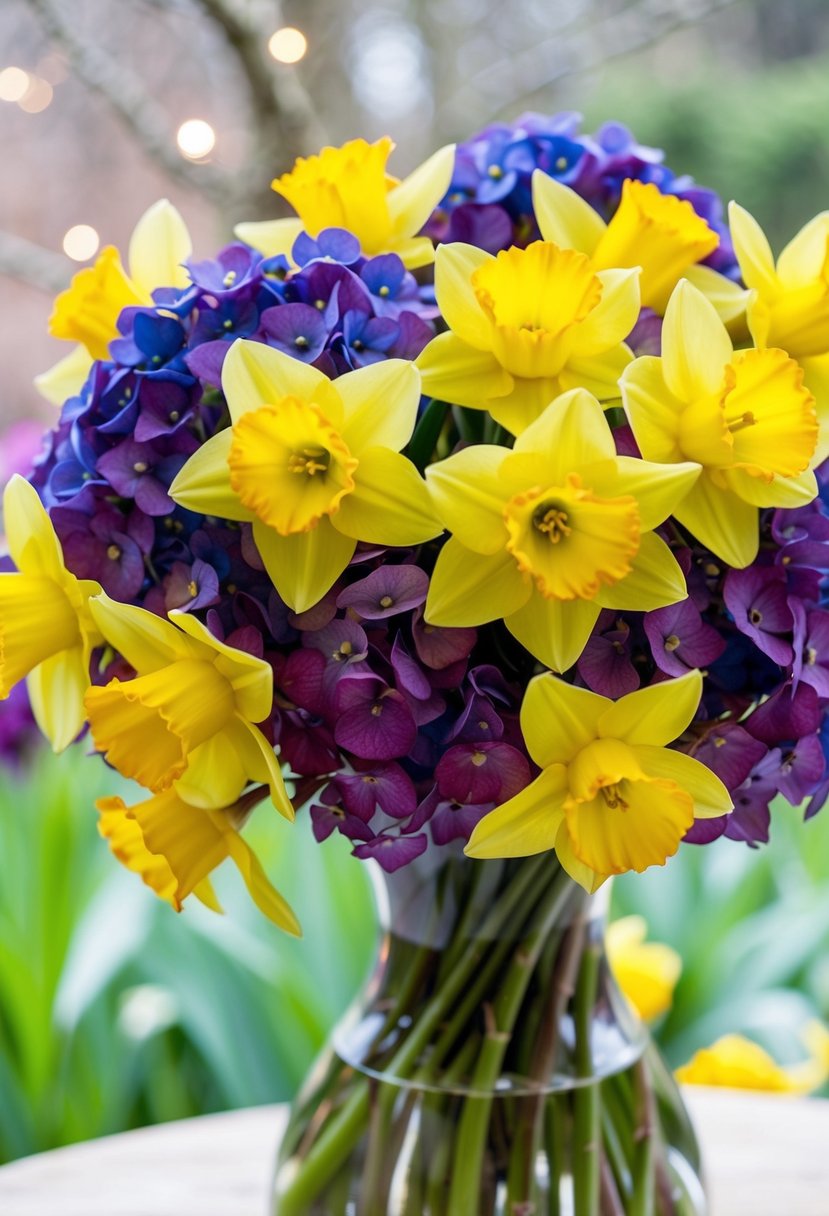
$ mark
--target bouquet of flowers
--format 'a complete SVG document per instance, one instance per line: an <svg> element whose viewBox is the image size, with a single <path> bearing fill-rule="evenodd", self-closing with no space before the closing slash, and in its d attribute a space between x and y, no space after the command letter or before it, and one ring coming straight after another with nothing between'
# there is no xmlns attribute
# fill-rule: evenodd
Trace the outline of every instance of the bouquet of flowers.
<svg viewBox="0 0 829 1216"><path fill-rule="evenodd" d="M773 796L817 812L829 791L825 747L829 683L829 615L821 593L829 562L825 459L829 453L829 213L814 218L775 260L756 221L667 167L617 123L582 135L577 115L529 115L438 152L401 182L388 174L389 139L324 149L272 183L297 217L243 225L213 260L195 260L181 216L160 202L137 223L125 265L111 247L57 299L50 330L76 346L39 384L62 410L30 477L8 482L3 512L14 573L0 574L0 696L26 677L35 718L57 751L86 736L108 764L147 790L135 806L117 796L99 801L100 828L116 857L178 911L191 895L218 909L210 873L229 856L261 909L288 933L300 927L240 833L253 808L266 801L287 819L307 804L318 840L338 831L390 876L392 951L365 1010L302 1100L283 1146L276 1211L292 1213L626 1213L702 1211L694 1150L671 1084L608 983L591 896L613 875L663 864L684 842L767 841Z"/></svg>

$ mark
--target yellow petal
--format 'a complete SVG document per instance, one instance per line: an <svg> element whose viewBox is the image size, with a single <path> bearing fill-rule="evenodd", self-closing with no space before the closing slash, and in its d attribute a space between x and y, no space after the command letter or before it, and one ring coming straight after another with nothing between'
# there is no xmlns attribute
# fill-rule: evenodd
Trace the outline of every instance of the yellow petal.
<svg viewBox="0 0 829 1216"><path fill-rule="evenodd" d="M27 685L32 711L38 726L56 753L62 752L77 738L85 723L84 697L90 685L89 664L88 657L79 646L53 655L45 660L28 675Z"/></svg>
<svg viewBox="0 0 829 1216"><path fill-rule="evenodd" d="M359 457L363 449L372 446L382 446L398 452L408 443L415 425L421 390L420 377L416 366L408 360L387 359L347 373L337 378L335 388L343 404L344 414L341 435L353 454Z"/></svg>
<svg viewBox="0 0 829 1216"><path fill-rule="evenodd" d="M289 905L269 881L258 858L239 834L231 829L225 837L229 855L237 867L256 906L274 923L283 930L296 937L302 937L302 932L299 923Z"/></svg>
<svg viewBox="0 0 829 1216"><path fill-rule="evenodd" d="M154 289L160 287L186 288L191 280L182 263L192 254L192 244L188 230L180 213L168 200L162 199L150 207L138 221L130 239L128 258L130 277L139 290L149 297Z"/></svg>
<svg viewBox="0 0 829 1216"><path fill-rule="evenodd" d="M17 569L25 574L49 577L60 584L66 578L62 550L51 520L34 487L19 474L14 474L6 485L3 496L3 515L8 551Z"/></svg>
<svg viewBox="0 0 829 1216"><path fill-rule="evenodd" d="M639 508L642 532L650 531L664 521L673 511L676 504L681 501L700 475L701 466L692 462L680 462L672 464L657 463L642 459L622 456L616 459L617 476L608 486L602 485L602 492L631 495L636 498Z"/></svg>
<svg viewBox="0 0 829 1216"><path fill-rule="evenodd" d="M601 606L620 610L643 611L676 603L686 598L687 592L685 578L668 545L652 531L641 535L638 552L630 559L631 572L610 587L600 587L594 601Z"/></svg>
<svg viewBox="0 0 829 1216"><path fill-rule="evenodd" d="M451 456L430 466L426 473L427 485L437 514L447 528L468 548L477 552L491 554L502 548L506 540L503 515L507 495L500 476L501 469L508 455L507 450L499 446L479 444L462 449Z"/></svg>
<svg viewBox="0 0 829 1216"><path fill-rule="evenodd" d="M788 477L775 476L771 482L751 475L743 469L724 470L723 477L730 490L741 499L757 507L778 507L795 508L810 504L818 495L818 484L814 473L808 470L796 476Z"/></svg>
<svg viewBox="0 0 829 1216"><path fill-rule="evenodd" d="M561 391L581 386L602 401L613 401L620 397L619 380L625 369L633 359L633 354L624 343L619 343L608 350L589 356L574 353L568 360L559 377Z"/></svg>
<svg viewBox="0 0 829 1216"><path fill-rule="evenodd" d="M408 239L400 239L395 242L393 250L401 259L405 267L410 270L415 270L432 264L435 256L435 248L430 238L426 237L413 237Z"/></svg>
<svg viewBox="0 0 829 1216"><path fill-rule="evenodd" d="M732 567L740 569L749 565L757 555L759 544L759 526L757 508L714 482L711 475L704 471L674 512L675 517L699 541Z"/></svg>
<svg viewBox="0 0 829 1216"><path fill-rule="evenodd" d="M504 619L507 629L530 653L554 671L563 672L569 669L580 656L600 611L598 603L588 600L559 601L543 597L534 591L525 605Z"/></svg>
<svg viewBox="0 0 829 1216"><path fill-rule="evenodd" d="M207 657L202 646L188 637L168 621L140 607L118 602L102 593L90 601L90 610L104 638L140 674L156 671L179 659L203 659Z"/></svg>
<svg viewBox="0 0 829 1216"><path fill-rule="evenodd" d="M271 714L273 693L273 670L268 662L219 640L198 618L187 612L173 611L169 614L172 622L192 639L213 653L213 664L229 682L234 691L236 707L246 720L255 723L262 722Z"/></svg>
<svg viewBox="0 0 829 1216"><path fill-rule="evenodd" d="M581 384L581 377L571 377L565 387L562 383L569 369L565 368L561 376L551 379L542 378L532 379L515 378L511 390L502 396L490 398L485 404L494 420L514 435L518 436L539 417L551 402L563 393L565 388L570 389Z"/></svg>
<svg viewBox="0 0 829 1216"><path fill-rule="evenodd" d="M744 317L749 293L737 283L707 266L701 265L693 265L686 270L685 277L690 284L699 290L714 307L721 321L729 326Z"/></svg>
<svg viewBox="0 0 829 1216"><path fill-rule="evenodd" d="M811 285L821 276L829 247L829 211L823 211L808 222L784 248L777 261L777 275L780 282L787 291L794 291Z"/></svg>
<svg viewBox="0 0 829 1216"><path fill-rule="evenodd" d="M456 537L450 537L441 550L431 579L425 611L426 622L437 625L462 627L476 625L505 616L524 603L531 593L531 581L520 573L513 558L503 549L487 556L466 548Z"/></svg>
<svg viewBox="0 0 829 1216"><path fill-rule="evenodd" d="M332 525L346 536L369 543L398 546L419 544L440 534L443 529L432 506L426 484L411 461L397 452L383 447L371 447L362 453L354 476L355 489L341 500L338 511L331 516Z"/></svg>
<svg viewBox="0 0 829 1216"><path fill-rule="evenodd" d="M829 456L829 355L806 357L799 361L804 373L804 384L814 396L820 430L817 447L812 463L815 468Z"/></svg>
<svg viewBox="0 0 829 1216"><path fill-rule="evenodd" d="M632 870L640 873L654 865L663 865L668 858L676 853L683 837L693 823L693 805L690 797L670 781L623 779L606 798L607 789L600 792L590 801L565 800L566 823L575 855L595 872L608 875L625 873Z"/></svg>
<svg viewBox="0 0 829 1216"><path fill-rule="evenodd" d="M511 392L513 377L502 368L492 353L476 349L450 332L438 336L429 343L417 358L416 364L421 373L423 392L432 397L478 409L487 409L487 401Z"/></svg>
<svg viewBox="0 0 829 1216"><path fill-rule="evenodd" d="M228 428L207 440L187 461L174 479L170 487L170 495L177 504L200 514L213 515L226 520L251 521L255 517L253 512L243 504L231 486L228 458L234 437L232 428Z"/></svg>
<svg viewBox="0 0 829 1216"><path fill-rule="evenodd" d="M733 808L732 798L722 781L705 765L687 754L672 749L650 745L640 744L634 747L635 754L644 772L650 776L673 781L694 799L694 818L718 817L730 812Z"/></svg>
<svg viewBox="0 0 829 1216"><path fill-rule="evenodd" d="M249 777L238 753L233 745L232 732L224 731L206 740L189 754L186 770L174 781L174 788L179 797L189 805L203 809L213 808L218 809L236 802L248 782Z"/></svg>
<svg viewBox="0 0 829 1216"><path fill-rule="evenodd" d="M535 170L532 177L532 195L534 212L543 239L554 243L565 249L571 248L591 256L601 239L607 226L596 210L569 187L540 170Z"/></svg>
<svg viewBox="0 0 829 1216"><path fill-rule="evenodd" d="M682 970L682 960L675 950L661 943L646 941L647 926L643 916L631 915L612 922L608 927L606 942L610 967L623 993L643 1020L651 1021L665 1013L670 1008L674 991Z"/></svg>
<svg viewBox="0 0 829 1216"><path fill-rule="evenodd" d="M326 516L313 530L283 537L256 519L253 525L253 537L269 576L282 599L298 614L317 604L331 587L350 561L356 546L355 540L337 531Z"/></svg>
<svg viewBox="0 0 829 1216"><path fill-rule="evenodd" d="M564 814L563 799L566 792L566 770L563 765L553 765L545 770L528 786L517 795L488 814L478 823L464 851L469 857L482 858L524 857L538 854L552 849Z"/></svg>
<svg viewBox="0 0 829 1216"><path fill-rule="evenodd" d="M536 764L543 769L553 764L568 764L579 751L598 736L598 720L611 704L608 699L588 690L567 683L548 673L533 678L528 685L520 713L522 733L530 755Z"/></svg>
<svg viewBox="0 0 829 1216"><path fill-rule="evenodd" d="M555 851L559 863L565 871L572 878L590 894L594 894L610 875L598 873L577 857L574 851L566 820L562 820L555 843Z"/></svg>
<svg viewBox="0 0 829 1216"><path fill-rule="evenodd" d="M49 319L49 331L53 336L83 343L94 359L107 359L109 354L109 343L118 336L117 323L121 311L126 307L150 303L149 297L138 291L123 269L118 252L113 246L107 246L101 252L93 265L83 269L74 275L70 287L56 297L53 311Z"/></svg>
<svg viewBox="0 0 829 1216"><path fill-rule="evenodd" d="M478 350L488 351L492 349L492 325L479 303L472 285L472 276L484 263L494 261L492 255L476 247L459 242L438 246L435 261L435 294L443 318L447 326L459 339Z"/></svg>
<svg viewBox="0 0 829 1216"><path fill-rule="evenodd" d="M663 359L656 357L644 356L637 359L627 367L619 382L624 407L638 445L645 459L665 464L683 460L683 454L678 442L680 418L686 404L670 392L664 378Z"/></svg>
<svg viewBox="0 0 829 1216"><path fill-rule="evenodd" d="M114 796L96 800L96 808L99 813L98 829L102 837L106 839L113 854L127 869L139 875L147 886L176 910L181 911L181 900L176 896L177 878L164 855L152 853L145 844L141 825L133 812L140 812L143 804L129 809L120 797Z"/></svg>
<svg viewBox="0 0 829 1216"><path fill-rule="evenodd" d="M612 433L601 405L590 393L582 389L574 389L557 397L544 410L520 435L513 446L517 453L539 452L545 456L549 485L563 485L571 473L598 462L615 460L616 452Z"/></svg>
<svg viewBox="0 0 829 1216"><path fill-rule="evenodd" d="M455 145L449 144L438 150L389 192L387 202L393 237L391 247L398 251L397 241L402 238L414 236L424 225L450 186L455 160Z"/></svg>
<svg viewBox="0 0 829 1216"><path fill-rule="evenodd" d="M571 357L567 360L571 367L574 359L578 361L600 356L623 341L634 327L640 311L639 268L601 271L597 276L602 285L602 296L600 302L574 331Z"/></svg>
<svg viewBox="0 0 829 1216"><path fill-rule="evenodd" d="M303 223L300 218L288 218L259 222L248 222L237 224L233 231L238 238L268 258L282 255L289 259L294 243L303 230Z"/></svg>
<svg viewBox="0 0 829 1216"><path fill-rule="evenodd" d="M268 786L273 806L287 819L292 822L295 817L294 809L286 789L280 764L273 747L257 727L240 719L237 724L234 740L250 780Z"/></svg>
<svg viewBox="0 0 829 1216"><path fill-rule="evenodd" d="M698 708L702 692L702 676L698 670L693 670L678 678L650 685L626 695L606 710L599 722L600 737L618 739L632 745L663 746L676 740L691 723Z"/></svg>
<svg viewBox="0 0 829 1216"><path fill-rule="evenodd" d="M724 325L713 306L697 288L684 279L679 283L671 296L665 315L662 332L662 369L668 390L683 402L690 403L721 390L725 367L732 357L733 348Z"/></svg>
<svg viewBox="0 0 829 1216"><path fill-rule="evenodd" d="M223 915L223 908L217 897L210 878L204 878L194 886L192 894L207 908L217 914Z"/></svg>
<svg viewBox="0 0 829 1216"><path fill-rule="evenodd" d="M232 345L225 359L222 374L222 386L232 418L234 422L245 413L265 405L276 405L283 397L292 396L308 401L320 386L328 383L326 377L315 368L260 342L238 339ZM341 419L330 418L331 423L337 428Z"/></svg>
<svg viewBox="0 0 829 1216"><path fill-rule="evenodd" d="M699 1049L688 1063L676 1070L675 1076L682 1084L785 1093L798 1092L798 1087L792 1084L788 1074L759 1045L738 1034L722 1036L711 1047Z"/></svg>
<svg viewBox="0 0 829 1216"><path fill-rule="evenodd" d="M765 235L754 217L733 200L729 205L728 212L730 228L734 249L746 287L756 289L760 294L774 298L779 294L780 286L771 249Z"/></svg>
<svg viewBox="0 0 829 1216"><path fill-rule="evenodd" d="M92 356L83 344L78 343L69 354L65 356L45 372L40 374L34 378L34 384L39 393L54 405L60 406L70 397L78 394L83 386L93 362Z"/></svg>

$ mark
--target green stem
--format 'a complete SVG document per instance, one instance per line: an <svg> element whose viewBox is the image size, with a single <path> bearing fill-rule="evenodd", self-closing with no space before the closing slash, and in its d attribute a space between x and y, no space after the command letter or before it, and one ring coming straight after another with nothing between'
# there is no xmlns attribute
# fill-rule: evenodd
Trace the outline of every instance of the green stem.
<svg viewBox="0 0 829 1216"><path fill-rule="evenodd" d="M600 1087L593 1076L591 1031L601 953L598 945L592 944L584 952L574 1002L575 1038L575 1058L577 1073L586 1082L574 1090L573 1160L574 1216L595 1216L599 1210L600 1169L599 1162L601 1103Z"/></svg>
<svg viewBox="0 0 829 1216"><path fill-rule="evenodd" d="M449 1193L449 1181L454 1144L454 1124L453 1109L457 1101L456 1095L451 1092L453 1085L462 1083L479 1050L481 1037L476 1035L469 1038L445 1072L442 1087L447 1093L429 1093L424 1103L424 1121L430 1121L438 1133L438 1139L432 1151L426 1190L426 1205L424 1210L431 1216L442 1216L446 1212ZM413 1212L411 1216L423 1216Z"/></svg>
<svg viewBox="0 0 829 1216"><path fill-rule="evenodd" d="M635 1098L635 1115L633 1177L633 1190L630 1208L630 1216L654 1216L655 1180L655 1126L656 1112L653 1092L645 1063L641 1059L633 1066L633 1074Z"/></svg>
<svg viewBox="0 0 829 1216"><path fill-rule="evenodd" d="M549 1185L547 1207L547 1216L561 1216L561 1181L566 1171L566 1130L569 1118L566 1108L566 1100L561 1094L553 1094L547 1099L544 1118L544 1137L549 1169Z"/></svg>

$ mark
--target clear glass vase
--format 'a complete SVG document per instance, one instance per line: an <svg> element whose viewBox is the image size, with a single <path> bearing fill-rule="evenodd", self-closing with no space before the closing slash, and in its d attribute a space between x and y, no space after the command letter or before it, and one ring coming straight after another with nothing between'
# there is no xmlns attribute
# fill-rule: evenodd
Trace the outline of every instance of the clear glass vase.
<svg viewBox="0 0 829 1216"><path fill-rule="evenodd" d="M589 897L546 855L519 861L474 861L441 851L382 879L379 900L384 932L377 970L313 1070L292 1111L277 1163L273 1216L702 1216L706 1211L696 1140L673 1079L610 974L603 949L607 894Z"/></svg>

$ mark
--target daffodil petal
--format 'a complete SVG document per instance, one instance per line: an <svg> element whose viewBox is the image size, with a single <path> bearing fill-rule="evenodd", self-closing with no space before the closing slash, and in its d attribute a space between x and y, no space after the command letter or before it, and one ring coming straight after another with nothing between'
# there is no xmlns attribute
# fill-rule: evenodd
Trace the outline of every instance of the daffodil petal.
<svg viewBox="0 0 829 1216"><path fill-rule="evenodd" d="M686 405L671 392L665 381L662 358L644 356L638 358L625 369L620 381L622 401L639 448L646 460L667 464L682 460L682 453L678 443L679 419Z"/></svg>
<svg viewBox="0 0 829 1216"><path fill-rule="evenodd" d="M299 923L289 905L270 883L258 858L238 832L230 829L225 836L229 856L237 867L256 906L276 925L293 936L302 937L302 932Z"/></svg>
<svg viewBox="0 0 829 1216"><path fill-rule="evenodd" d="M597 737L599 719L612 703L608 699L586 689L569 684L548 673L537 676L530 681L520 711L521 729L529 754L539 767L545 768L553 764L568 764L580 750Z"/></svg>
<svg viewBox="0 0 829 1216"><path fill-rule="evenodd" d="M174 479L170 487L170 495L177 504L200 514L213 515L225 520L251 521L255 514L244 506L231 487L228 458L233 441L233 431L229 427L209 439L193 453Z"/></svg>
<svg viewBox="0 0 829 1216"><path fill-rule="evenodd" d="M503 549L489 555L483 555L469 549L454 537L450 537L441 550L431 579L425 611L426 622L437 625L462 627L476 625L508 615L525 602L532 592L529 578L521 575L512 556Z"/></svg>
<svg viewBox="0 0 829 1216"><path fill-rule="evenodd" d="M272 747L259 729L239 718L234 736L234 741L245 766L249 780L268 785L273 806L287 819L292 822L295 817L294 809L286 790L280 762Z"/></svg>
<svg viewBox="0 0 829 1216"><path fill-rule="evenodd" d="M482 858L525 857L545 852L553 848L564 813L562 803L567 790L566 768L562 765L553 765L545 770L521 792L488 814L477 824L464 851L469 857Z"/></svg>
<svg viewBox="0 0 829 1216"><path fill-rule="evenodd" d="M197 747L190 753L185 771L174 783L175 792L185 802L194 807L205 809L221 809L236 802L248 782L248 775L233 742L231 733L225 729Z"/></svg>
<svg viewBox="0 0 829 1216"><path fill-rule="evenodd" d="M34 384L38 392L47 400L55 405L60 406L70 397L79 393L93 364L93 358L84 345L79 343L72 350L49 369L34 378Z"/></svg>
<svg viewBox="0 0 829 1216"><path fill-rule="evenodd" d="M554 671L563 672L569 669L580 656L601 609L597 602L585 600L560 601L546 598L534 592L522 607L504 619L510 633L534 656Z"/></svg>
<svg viewBox="0 0 829 1216"><path fill-rule="evenodd" d="M395 241L393 250L400 258L406 268L410 270L415 270L432 264L435 257L435 248L431 240L427 237L413 237L408 239L400 239Z"/></svg>
<svg viewBox="0 0 829 1216"><path fill-rule="evenodd" d="M411 461L397 452L383 447L372 447L362 453L355 475L355 489L341 500L338 511L330 517L332 525L345 535L364 542L398 546L419 544L440 534L443 529L433 508L426 484Z"/></svg>
<svg viewBox="0 0 829 1216"><path fill-rule="evenodd" d="M688 268L685 273L688 282L699 290L714 307L721 321L728 325L733 323L744 317L749 293L737 283L707 266L698 264Z"/></svg>
<svg viewBox="0 0 829 1216"><path fill-rule="evenodd" d="M728 207L729 223L734 250L740 266L742 277L747 287L757 289L761 294L776 296L779 292L780 286L771 249L767 239L760 226L751 214L733 200Z"/></svg>
<svg viewBox="0 0 829 1216"><path fill-rule="evenodd" d="M223 908L217 897L212 882L207 876L193 887L192 895L207 908L217 914L223 915Z"/></svg>
<svg viewBox="0 0 829 1216"><path fill-rule="evenodd" d="M600 737L621 740L629 744L663 747L677 739L691 723L698 708L702 692L702 676L698 670L692 670L679 678L656 683L628 694L607 708L598 723Z"/></svg>
<svg viewBox="0 0 829 1216"><path fill-rule="evenodd" d="M776 476L770 483L761 478L754 477L743 469L729 469L724 475L729 487L743 500L759 508L772 507L795 508L810 504L818 495L818 484L814 473L808 470L796 476L786 478Z"/></svg>
<svg viewBox="0 0 829 1216"><path fill-rule="evenodd" d="M169 615L171 621L192 639L214 652L213 659L214 665L230 683L234 691L236 706L245 718L254 723L264 721L271 713L273 695L273 672L269 663L222 641L213 635L205 624L192 614L174 610Z"/></svg>
<svg viewBox="0 0 829 1216"><path fill-rule="evenodd" d="M566 820L561 823L555 843L555 851L559 863L569 876L591 894L595 893L603 884L609 876L597 873L577 857L573 848Z"/></svg>
<svg viewBox="0 0 829 1216"><path fill-rule="evenodd" d="M540 170L535 170L532 176L532 195L534 212L543 240L552 242L565 249L571 248L591 256L597 246L607 226L596 210L572 189Z"/></svg>
<svg viewBox="0 0 829 1216"><path fill-rule="evenodd" d="M451 331L464 342L478 350L487 351L491 349L492 333L491 323L478 302L472 284L472 276L481 265L494 260L491 254L479 248L459 242L438 246L435 259L435 294L444 320Z"/></svg>
<svg viewBox="0 0 829 1216"><path fill-rule="evenodd" d="M573 389L557 397L544 410L517 438L513 450L518 453L541 452L545 454L550 485L563 485L568 474L575 470L597 462L615 459L616 451L612 434L602 407L593 395L583 389Z"/></svg>
<svg viewBox="0 0 829 1216"><path fill-rule="evenodd" d="M20 572L40 576L45 575L60 583L65 579L65 569L61 547L50 518L40 499L36 489L21 475L15 473L6 485L3 496L3 517L9 555Z"/></svg>
<svg viewBox="0 0 829 1216"><path fill-rule="evenodd" d="M589 359L607 352L609 347L622 342L631 332L638 318L640 307L639 276L640 272L638 268L601 271L597 276L602 284L602 296L599 303L576 329L573 336L572 355L568 361Z"/></svg>
<svg viewBox="0 0 829 1216"><path fill-rule="evenodd" d="M823 211L807 222L785 247L779 255L776 269L778 279L786 290L795 291L814 283L824 264L829 250L829 211Z"/></svg>
<svg viewBox="0 0 829 1216"><path fill-rule="evenodd" d="M263 343L238 338L232 345L225 358L222 374L222 386L231 416L235 423L245 412L265 406L277 404L283 397L292 396L308 401L321 386L328 383L327 378L315 368ZM331 418L330 422L336 427L342 420Z"/></svg>
<svg viewBox="0 0 829 1216"><path fill-rule="evenodd" d="M90 600L89 604L93 617L105 640L141 674L152 673L179 659L205 658L203 647L170 624L170 622L138 606L116 602L103 593Z"/></svg>
<svg viewBox="0 0 829 1216"><path fill-rule="evenodd" d="M155 203L141 216L131 236L128 253L129 275L137 288L149 298L153 290L161 286L183 288L190 284L190 278L183 264L192 252L192 243L185 223L179 211L165 198Z"/></svg>
<svg viewBox="0 0 829 1216"><path fill-rule="evenodd" d="M625 344L621 342L609 349L589 356L574 354L560 373L559 380L562 392L579 386L590 392L601 401L612 401L619 398L619 380L625 369L633 361L633 354Z"/></svg>
<svg viewBox="0 0 829 1216"><path fill-rule="evenodd" d="M408 360L388 359L357 369L337 378L335 386L344 407L344 419L341 430L342 437L352 453L359 457L364 448L378 445L399 452L410 440L415 423L420 396L420 376L414 364Z"/></svg>
<svg viewBox="0 0 829 1216"><path fill-rule="evenodd" d="M78 737L86 720L84 697L90 685L89 664L81 648L65 650L48 658L34 669L27 678L27 687L32 711L38 726L56 753L62 752Z"/></svg>
<svg viewBox="0 0 829 1216"><path fill-rule="evenodd" d="M561 395L564 390L562 383L565 377L563 375L554 379L529 379L515 378L510 391L503 396L491 397L485 404L494 420L515 436L519 436L537 419L554 399ZM581 385L579 376L573 376L565 387L570 389Z"/></svg>
<svg viewBox="0 0 829 1216"><path fill-rule="evenodd" d="M804 384L814 396L820 429L819 439L812 463L815 468L829 456L829 355L806 357L800 361L804 374Z"/></svg>
<svg viewBox="0 0 829 1216"><path fill-rule="evenodd" d="M632 457L620 456L616 461L618 475L613 486L613 494L629 494L636 498L639 506L641 530L647 532L659 525L672 513L676 504L682 500L701 474L701 466L692 462L665 464Z"/></svg>
<svg viewBox="0 0 829 1216"><path fill-rule="evenodd" d="M354 552L356 541L335 529L328 518L323 518L317 527L307 532L282 536L256 519L253 525L253 537L266 569L280 596L295 612L304 612L321 600L348 564Z"/></svg>
<svg viewBox="0 0 829 1216"><path fill-rule="evenodd" d="M710 475L704 471L674 512L676 519L691 532L693 536L721 559L736 568L741 569L749 565L757 555L759 544L759 524L757 508L727 490L715 484Z"/></svg>
<svg viewBox="0 0 829 1216"><path fill-rule="evenodd" d="M595 597L596 603L601 606L620 610L643 611L676 603L686 598L687 592L684 574L667 544L652 531L641 535L638 553L630 559L631 571L626 577L608 587L601 587Z"/></svg>
<svg viewBox="0 0 829 1216"><path fill-rule="evenodd" d="M673 781L694 799L694 818L718 817L730 812L733 808L732 798L722 781L705 765L685 753L668 748L650 745L640 744L635 747L635 754L644 772L649 776Z"/></svg>
<svg viewBox="0 0 829 1216"><path fill-rule="evenodd" d="M451 144L440 148L388 193L387 202L394 240L393 246L397 251L397 239L410 237L419 232L450 187L455 159L455 146Z"/></svg>
<svg viewBox="0 0 829 1216"><path fill-rule="evenodd" d="M453 403L479 409L487 408L487 399L502 397L513 388L513 378L497 361L492 353L474 348L450 332L435 337L418 356L416 364L421 373L423 390L427 395Z"/></svg>
<svg viewBox="0 0 829 1216"><path fill-rule="evenodd" d="M445 459L429 466L426 473L427 485L438 516L447 528L468 548L481 553L493 553L504 546L506 538L503 516L506 495L500 477L500 470L509 453L500 446L479 444L464 448Z"/></svg>
<svg viewBox="0 0 829 1216"><path fill-rule="evenodd" d="M666 384L670 392L687 404L707 395L717 393L722 387L725 367L733 355L733 346L724 325L713 306L700 291L686 280L681 280L671 295L665 314L662 331L662 368Z"/></svg>
<svg viewBox="0 0 829 1216"><path fill-rule="evenodd" d="M268 258L280 255L290 258L294 242L304 229L302 219L292 217L288 218L259 222L246 222L236 225L234 232L238 238Z"/></svg>

